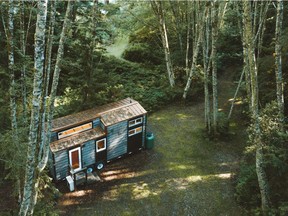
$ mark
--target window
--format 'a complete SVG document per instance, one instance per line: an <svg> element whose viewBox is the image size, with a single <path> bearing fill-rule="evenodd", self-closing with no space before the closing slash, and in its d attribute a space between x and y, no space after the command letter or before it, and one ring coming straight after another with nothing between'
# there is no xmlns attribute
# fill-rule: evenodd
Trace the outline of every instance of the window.
<svg viewBox="0 0 288 216"><path fill-rule="evenodd" d="M96 152L98 152L102 151L106 149L106 138L96 141Z"/></svg>
<svg viewBox="0 0 288 216"><path fill-rule="evenodd" d="M128 135L129 136L133 136L134 135L142 132L142 126L140 127L138 127L134 129L129 130Z"/></svg>
<svg viewBox="0 0 288 216"><path fill-rule="evenodd" d="M142 117L129 121L129 127L131 127L135 125L141 124L143 120L143 118Z"/></svg>
<svg viewBox="0 0 288 216"><path fill-rule="evenodd" d="M58 134L58 138L61 139L72 135L75 134L91 129L92 129L92 123L90 122L91 123L87 123L73 128L63 131L59 132Z"/></svg>
<svg viewBox="0 0 288 216"><path fill-rule="evenodd" d="M82 169L81 156L81 148L79 147L74 149L73 149L69 151L69 157L70 167L75 171L81 170Z"/></svg>

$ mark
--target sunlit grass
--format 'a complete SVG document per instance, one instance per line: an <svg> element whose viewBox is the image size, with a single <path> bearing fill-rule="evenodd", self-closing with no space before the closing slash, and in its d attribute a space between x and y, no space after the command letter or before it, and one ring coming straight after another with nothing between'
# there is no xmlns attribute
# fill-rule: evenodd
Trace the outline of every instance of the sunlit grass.
<svg viewBox="0 0 288 216"><path fill-rule="evenodd" d="M155 144L153 150L147 150L141 153L122 160L131 160L138 164L139 168L131 170L133 163L129 163L131 167L124 167L120 169L112 169L102 173L105 180L102 184L112 183L110 187L106 189L100 197L96 196L87 203L79 203L74 215L193 215L242 215L241 211L236 204L233 195L232 178L238 163L232 152L237 152L238 146L233 147L233 140L226 143L223 141L215 142L208 140L203 132L203 116L194 116L195 110L189 110L193 107L182 107L172 106L149 116L148 123L149 121L148 129L154 133L155 139ZM237 144L240 140L235 140Z"/></svg>

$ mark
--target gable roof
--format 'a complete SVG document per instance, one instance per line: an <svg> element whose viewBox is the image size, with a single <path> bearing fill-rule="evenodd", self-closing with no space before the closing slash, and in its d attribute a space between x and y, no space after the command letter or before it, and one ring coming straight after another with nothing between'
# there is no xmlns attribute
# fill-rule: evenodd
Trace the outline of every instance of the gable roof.
<svg viewBox="0 0 288 216"><path fill-rule="evenodd" d="M55 142L50 143L50 148L52 152L56 152L64 149L68 149L81 144L85 142L99 138L104 136L105 135L106 135L105 131L99 126L97 127L87 131L70 136L59 140L53 141Z"/></svg>
<svg viewBox="0 0 288 216"><path fill-rule="evenodd" d="M52 121L52 132L59 131L91 121L97 118L101 118L104 125L107 126L114 124L118 122L133 118L142 115L146 114L147 112L139 103L131 98L128 98L112 103L101 106L91 109L73 114L58 118Z"/></svg>

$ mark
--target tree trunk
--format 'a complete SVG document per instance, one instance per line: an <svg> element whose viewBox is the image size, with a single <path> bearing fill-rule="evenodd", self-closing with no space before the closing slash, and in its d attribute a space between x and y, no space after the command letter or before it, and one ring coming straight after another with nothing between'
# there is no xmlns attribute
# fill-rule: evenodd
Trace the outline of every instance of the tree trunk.
<svg viewBox="0 0 288 216"><path fill-rule="evenodd" d="M263 166L264 162L263 153L263 145L261 141L261 134L259 122L258 96L258 88L257 71L258 73L257 65L255 57L255 41L253 35L251 13L252 15L251 6L251 1L243 1L244 12L243 17L243 22L245 31L244 32L244 37L245 43L247 47L248 64L248 68L250 72L251 86L251 110L255 136L254 141L256 145L256 170L261 197L261 203L263 214L266 215L270 206L270 199L268 183L267 177Z"/></svg>
<svg viewBox="0 0 288 216"><path fill-rule="evenodd" d="M18 134L17 129L18 131L17 118L17 113L16 94L16 90L15 85L16 87L15 78L15 67L14 46L14 2L13 0L9 0L9 5L8 26L8 63L10 78L10 87L9 91L10 95L10 100L11 124L13 135L13 139L16 145L16 143L18 138Z"/></svg>
<svg viewBox="0 0 288 216"><path fill-rule="evenodd" d="M216 46L218 34L218 16L217 18L218 3L216 2L215 1L212 5L211 17L212 23L212 38L211 51L212 71L212 85L213 105L213 127L214 135L218 134L217 133L218 127L218 92L217 85L218 87L217 74L217 50Z"/></svg>
<svg viewBox="0 0 288 216"><path fill-rule="evenodd" d="M39 120L40 114L42 90L43 74L44 59L45 47L45 33L47 13L47 4L48 0L39 0L38 3L36 27L35 38L34 63L34 81L33 85L32 108L30 124L29 137L25 175L23 198L21 204L19 215L23 216L28 214L28 212L34 212L31 209L31 201L34 189L35 180L34 177L35 173L36 149L38 138Z"/></svg>
<svg viewBox="0 0 288 216"><path fill-rule="evenodd" d="M49 30L48 34L46 50L45 63L44 84L43 92L42 109L41 126L41 130L40 147L38 156L39 162L43 156L43 147L46 141L45 142L46 136L46 132L45 128L47 113L47 100L49 92L49 88L51 72L52 52L53 44L54 28L55 24L56 8L56 2L52 1L51 2L50 18L49 25Z"/></svg>
<svg viewBox="0 0 288 216"><path fill-rule="evenodd" d="M282 0L278 0L277 3L277 16L276 20L275 41L275 68L277 96L278 110L280 118L280 122L283 123L284 117L284 86L282 74L282 48L281 41L282 31L283 11L283 2Z"/></svg>
<svg viewBox="0 0 288 216"><path fill-rule="evenodd" d="M174 87L175 83L175 78L172 63L169 45L168 36L165 19L165 14L162 6L162 2L160 1L153 1L155 0L151 1L151 5L156 16L157 16L159 23L159 28L161 36L163 48L164 48L165 58L166 65L168 76L169 82L171 87Z"/></svg>
<svg viewBox="0 0 288 216"><path fill-rule="evenodd" d="M186 99L188 91L189 90L191 85L192 79L196 70L198 54L199 54L199 50L202 40L202 36L203 36L202 32L204 24L204 16L205 16L207 11L207 7L206 6L203 12L200 12L202 8L200 6L201 4L199 3L199 12L196 17L194 21L195 27L194 36L193 34L194 39L193 44L193 50L192 63L188 78L184 91L183 96L184 99Z"/></svg>
<svg viewBox="0 0 288 216"><path fill-rule="evenodd" d="M185 68L186 74L188 77L189 73L189 55L190 43L190 39L191 23L191 15L188 9L187 12L186 17L187 15L186 22L186 47L185 64ZM190 6L190 2L188 1L186 1L186 4L187 8Z"/></svg>
<svg viewBox="0 0 288 216"><path fill-rule="evenodd" d="M71 10L71 1L68 1L67 10L66 8L66 13L60 38L55 67L54 71L50 97L48 104L47 127L48 128L42 128L42 133L44 130L46 136L44 140L43 147L43 153L36 168L35 176L34 193L32 194L31 205L31 215L33 214L33 210L35 205L36 205L38 197L38 191L37 189L39 185L40 177L40 176L47 164L49 155L49 150L50 138L52 126L52 120L54 109L54 103L55 101L58 84L60 72L60 68L61 62L63 58L64 52L64 45L66 37L67 32L69 28L69 17ZM52 6L53 13L55 14L55 6L56 5ZM51 24L54 24L53 20Z"/></svg>
<svg viewBox="0 0 288 216"><path fill-rule="evenodd" d="M13 146L15 146L19 145L18 129L17 114L16 92L15 71L15 66L14 45L14 13L15 7L14 2L13 0L9 0L8 22L8 30L7 34L8 38L7 37L8 45L8 65L10 77L10 86L9 90L10 98L10 114L11 122L12 136ZM18 202L21 202L22 197L21 188L21 180L20 176L16 176L16 188L18 192ZM13 171L18 174L20 173L20 172L18 167L15 168L18 169Z"/></svg>
<svg viewBox="0 0 288 216"><path fill-rule="evenodd" d="M204 79L204 88L205 108L205 121L206 129L209 135L211 132L211 124L210 105L210 95L209 88L210 78L209 74L211 62L211 60L209 52L211 37L210 39L211 19L211 9L209 9L206 16L205 26L205 30L203 30L203 46L202 44L203 50L203 59Z"/></svg>
<svg viewBox="0 0 288 216"><path fill-rule="evenodd" d="M23 119L23 121L24 126L27 126L27 99L26 80L26 50L25 31L25 15L24 10L25 5L24 4L24 0L22 0L20 6L20 11L21 15L20 22L20 36L21 34L20 43L20 48L22 53L23 63L21 67L21 81L22 99ZM28 27L27 30L28 32Z"/></svg>

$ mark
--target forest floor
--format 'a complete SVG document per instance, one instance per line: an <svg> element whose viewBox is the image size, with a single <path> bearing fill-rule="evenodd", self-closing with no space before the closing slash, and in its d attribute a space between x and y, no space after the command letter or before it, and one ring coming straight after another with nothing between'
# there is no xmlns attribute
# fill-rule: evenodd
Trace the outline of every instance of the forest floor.
<svg viewBox="0 0 288 216"><path fill-rule="evenodd" d="M217 140L208 139L204 131L204 102L199 102L187 105L179 103L168 106L148 116L148 130L153 132L155 136L155 144L153 150L146 150L108 164L103 171L99 174L102 181L91 185L79 186L77 191L69 192L64 183L59 187L62 195L57 204L60 215L163 215L234 215L232 216L243 215L243 211L237 204L234 197L233 177L238 168L245 141L245 131L237 122L239 116L235 115L232 120L229 135ZM230 104L229 99L233 96L236 83L230 82L229 70L219 83L219 107L226 116Z"/></svg>

